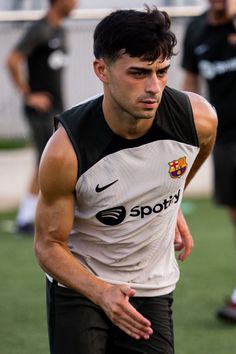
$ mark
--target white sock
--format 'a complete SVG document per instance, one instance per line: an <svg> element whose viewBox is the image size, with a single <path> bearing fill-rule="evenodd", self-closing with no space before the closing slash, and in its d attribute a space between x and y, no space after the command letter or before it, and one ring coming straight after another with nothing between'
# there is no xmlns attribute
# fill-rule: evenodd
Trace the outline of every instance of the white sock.
<svg viewBox="0 0 236 354"><path fill-rule="evenodd" d="M38 196L31 194L29 194L25 196L25 197L22 201L19 208L16 221L18 225L23 225L27 223L34 223L35 217L36 208Z"/></svg>
<svg viewBox="0 0 236 354"><path fill-rule="evenodd" d="M234 303L236 303L236 287L233 291L232 295L231 296L231 301Z"/></svg>

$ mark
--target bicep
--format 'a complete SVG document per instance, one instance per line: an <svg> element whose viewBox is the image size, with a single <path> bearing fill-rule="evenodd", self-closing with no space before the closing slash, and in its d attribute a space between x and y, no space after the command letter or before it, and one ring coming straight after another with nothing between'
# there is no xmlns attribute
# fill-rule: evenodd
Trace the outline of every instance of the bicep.
<svg viewBox="0 0 236 354"><path fill-rule="evenodd" d="M9 55L6 62L7 66L10 70L16 70L22 66L25 59L25 58L24 54L17 50L13 50Z"/></svg>
<svg viewBox="0 0 236 354"><path fill-rule="evenodd" d="M74 199L73 195L55 197L53 201L44 196L41 191L39 197L36 215L36 239L39 238L43 241L48 242L53 242L66 243L68 236L73 224Z"/></svg>
<svg viewBox="0 0 236 354"><path fill-rule="evenodd" d="M194 121L198 137L200 148L206 149L212 146L214 143L216 135L218 120L216 111L214 107L203 97L199 95L192 92L186 92L189 97L191 103L193 114Z"/></svg>
<svg viewBox="0 0 236 354"><path fill-rule="evenodd" d="M63 132L57 131L49 144L46 148L41 161L39 171L39 178L40 192L36 216L36 239L54 242L66 243L68 236L73 224L75 198L74 193L77 177L77 165L73 150Z"/></svg>
<svg viewBox="0 0 236 354"><path fill-rule="evenodd" d="M210 154L213 148L215 142L217 129L217 115L215 109L202 97L198 95L192 93L188 93L192 106L194 118L195 125L198 137L200 150L188 176L186 186L192 178L196 173L207 158Z"/></svg>

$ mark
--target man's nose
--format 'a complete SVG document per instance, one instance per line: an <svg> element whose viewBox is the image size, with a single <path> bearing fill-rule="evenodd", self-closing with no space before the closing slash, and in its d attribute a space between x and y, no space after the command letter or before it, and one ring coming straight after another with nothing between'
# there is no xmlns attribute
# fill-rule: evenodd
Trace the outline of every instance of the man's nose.
<svg viewBox="0 0 236 354"><path fill-rule="evenodd" d="M160 82L157 76L155 74L151 76L147 79L146 86L146 92L154 94L156 94L160 92L160 88L161 88Z"/></svg>

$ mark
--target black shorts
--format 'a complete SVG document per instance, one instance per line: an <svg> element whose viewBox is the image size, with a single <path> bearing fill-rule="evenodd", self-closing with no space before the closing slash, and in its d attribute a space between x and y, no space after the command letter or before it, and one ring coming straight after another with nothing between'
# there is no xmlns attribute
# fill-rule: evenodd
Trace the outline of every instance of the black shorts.
<svg viewBox="0 0 236 354"><path fill-rule="evenodd" d="M54 117L57 111L53 109L48 112L38 112L32 108L26 107L25 106L24 110L27 121L29 125L32 139L34 145L36 149L37 155L37 163L39 163L42 153L47 143L53 132L53 124Z"/></svg>
<svg viewBox="0 0 236 354"><path fill-rule="evenodd" d="M213 154L214 170L214 198L217 204L228 206L231 207L236 207L236 143L230 143L228 144L216 144L214 150Z"/></svg>
<svg viewBox="0 0 236 354"><path fill-rule="evenodd" d="M130 301L135 308L145 317L151 321L152 325L153 333L149 340L136 340L127 335L111 322L102 310L97 306L86 298L67 288L58 286L56 282L51 283L48 279L47 282L47 302L48 324L50 351L51 354L155 354L174 354L173 326L172 321L172 294L156 297L139 297L131 298Z"/></svg>

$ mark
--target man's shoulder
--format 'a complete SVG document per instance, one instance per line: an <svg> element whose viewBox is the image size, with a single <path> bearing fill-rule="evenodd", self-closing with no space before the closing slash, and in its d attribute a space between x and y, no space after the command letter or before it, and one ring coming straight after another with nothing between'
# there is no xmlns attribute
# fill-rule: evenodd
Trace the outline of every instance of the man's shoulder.
<svg viewBox="0 0 236 354"><path fill-rule="evenodd" d="M206 36L208 31L208 17L207 12L204 12L204 13L192 19L188 24L186 30L186 35L187 35L186 39L189 43L189 44L193 45L200 40Z"/></svg>
<svg viewBox="0 0 236 354"><path fill-rule="evenodd" d="M64 29L62 26L61 26L55 29L55 27L50 24L47 20L46 18L41 18L30 25L27 31L29 33L30 33L35 36L41 38L41 40L46 40L56 33L54 32L59 33L61 30L63 33Z"/></svg>
<svg viewBox="0 0 236 354"><path fill-rule="evenodd" d="M44 18L40 19L27 25L25 32L23 36L23 40L26 39L31 39L35 41L36 42L40 42L47 39L49 35L52 30L52 28Z"/></svg>
<svg viewBox="0 0 236 354"><path fill-rule="evenodd" d="M209 140L214 139L216 132L218 120L216 111L214 107L203 97L197 94L192 92L187 92L190 99L193 113L194 120L199 141L200 145L203 143L204 144Z"/></svg>
<svg viewBox="0 0 236 354"><path fill-rule="evenodd" d="M47 22L44 18L41 18L36 21L29 23L27 27L27 31L30 32L37 32L42 30L43 29L47 28L49 26Z"/></svg>
<svg viewBox="0 0 236 354"><path fill-rule="evenodd" d="M217 121L217 114L215 109L209 101L204 97L196 93L192 92L185 92L188 96L191 103L192 108L195 119L202 119L202 121L206 121L206 123L208 119Z"/></svg>
<svg viewBox="0 0 236 354"><path fill-rule="evenodd" d="M196 31L198 31L198 26L203 27L201 26L206 26L208 23L208 13L206 10L205 12L191 19L187 27L195 30Z"/></svg>

